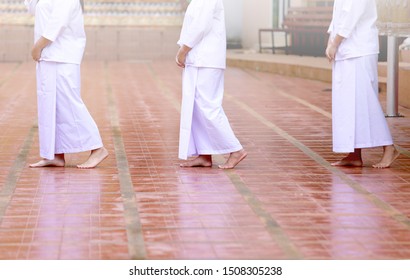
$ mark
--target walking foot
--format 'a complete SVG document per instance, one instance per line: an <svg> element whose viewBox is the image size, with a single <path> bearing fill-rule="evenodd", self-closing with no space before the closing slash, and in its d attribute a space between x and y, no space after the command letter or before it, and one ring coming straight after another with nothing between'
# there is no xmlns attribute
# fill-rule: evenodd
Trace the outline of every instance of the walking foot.
<svg viewBox="0 0 410 280"><path fill-rule="evenodd" d="M235 152L231 153L228 159L225 164L219 166L220 169L232 169L244 159L246 158L247 154L247 153L243 148L242 150Z"/></svg>
<svg viewBox="0 0 410 280"><path fill-rule="evenodd" d="M330 164L333 166L338 166L355 167L362 167L363 165L363 164L362 160L351 160L343 159L341 160Z"/></svg>
<svg viewBox="0 0 410 280"><path fill-rule="evenodd" d="M209 155L200 155L194 159L186 161L186 162L180 164L180 167L186 168L195 167L212 167L212 157Z"/></svg>
<svg viewBox="0 0 410 280"><path fill-rule="evenodd" d="M389 146L385 148L385 151L381 160L379 163L373 165L374 168L384 169L385 168L389 168L394 161L399 157L400 153L394 146Z"/></svg>
<svg viewBox="0 0 410 280"><path fill-rule="evenodd" d="M65 165L65 161L64 159L56 158L52 160L44 159L41 160L36 163L30 164L29 167L32 168L50 167L64 167Z"/></svg>
<svg viewBox="0 0 410 280"><path fill-rule="evenodd" d="M334 166L338 166L353 167L361 167L363 166L363 162L361 154L361 149L355 149L355 151L350 153L345 157L339 161L335 162L330 165Z"/></svg>
<svg viewBox="0 0 410 280"><path fill-rule="evenodd" d="M82 169L90 169L95 167L99 164L106 158L107 158L109 154L105 147L101 147L101 148L91 151L91 153L87 161L79 165L77 165L77 168Z"/></svg>

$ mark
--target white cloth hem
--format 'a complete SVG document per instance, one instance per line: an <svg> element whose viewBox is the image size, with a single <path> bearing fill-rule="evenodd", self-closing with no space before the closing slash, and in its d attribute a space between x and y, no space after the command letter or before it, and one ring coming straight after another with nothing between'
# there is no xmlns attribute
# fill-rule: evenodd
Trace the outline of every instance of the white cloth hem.
<svg viewBox="0 0 410 280"><path fill-rule="evenodd" d="M102 142L101 144L95 145L86 148L80 147L82 148L74 148L66 149L56 150L56 154L76 153L89 151L101 148L103 147Z"/></svg>
<svg viewBox="0 0 410 280"><path fill-rule="evenodd" d="M353 150L352 149L347 147L345 148L335 148L332 150L336 153L349 153L354 152L354 149L359 149L374 148L386 146L390 146L394 144L392 141L388 141L384 142L367 144L357 144Z"/></svg>

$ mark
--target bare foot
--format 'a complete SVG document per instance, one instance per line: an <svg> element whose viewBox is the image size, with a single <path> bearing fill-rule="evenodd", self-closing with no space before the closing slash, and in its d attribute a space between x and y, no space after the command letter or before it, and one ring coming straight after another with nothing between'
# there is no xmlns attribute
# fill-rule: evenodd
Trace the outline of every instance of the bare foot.
<svg viewBox="0 0 410 280"><path fill-rule="evenodd" d="M225 164L219 166L220 169L231 169L233 168L247 156L247 152L243 149L239 150L241 151L238 151L231 153L228 159Z"/></svg>
<svg viewBox="0 0 410 280"><path fill-rule="evenodd" d="M63 167L65 166L65 162L64 155L56 155L54 159L53 160L43 159L37 162L38 163L30 164L29 167L31 168L50 167Z"/></svg>
<svg viewBox="0 0 410 280"><path fill-rule="evenodd" d="M334 166L338 166L355 167L362 167L363 165L363 164L362 160L350 160L346 158L345 158L341 160L333 163L330 165Z"/></svg>
<svg viewBox="0 0 410 280"><path fill-rule="evenodd" d="M361 149L357 149L357 148L353 150L355 151L348 154L348 155L341 160L331 164L333 166L337 166L356 167L362 167L363 165L362 157L361 153Z"/></svg>
<svg viewBox="0 0 410 280"><path fill-rule="evenodd" d="M210 155L200 155L194 159L188 161L180 164L180 167L212 167L212 156Z"/></svg>
<svg viewBox="0 0 410 280"><path fill-rule="evenodd" d="M79 165L77 165L77 168L82 169L90 169L95 167L99 164L106 158L107 158L109 153L108 152L105 147L101 147L101 148L94 150L92 150L90 155L86 162L83 163Z"/></svg>
<svg viewBox="0 0 410 280"><path fill-rule="evenodd" d="M380 162L376 164L373 165L374 168L378 168L381 169L385 168L389 168L394 161L399 157L400 153L400 152L396 150L396 148L392 145L390 146L388 146L384 147L384 153L382 158Z"/></svg>

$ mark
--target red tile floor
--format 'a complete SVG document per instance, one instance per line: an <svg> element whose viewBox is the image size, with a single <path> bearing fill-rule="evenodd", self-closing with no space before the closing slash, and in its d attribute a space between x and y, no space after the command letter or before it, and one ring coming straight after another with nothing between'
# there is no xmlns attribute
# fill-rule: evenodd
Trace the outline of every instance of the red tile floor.
<svg viewBox="0 0 410 280"><path fill-rule="evenodd" d="M91 170L77 170L74 165L86 159L87 153L69 155L67 168L30 169L27 164L38 160L38 146L36 120L35 68L33 63L18 63L0 64L0 236L0 259L410 259L410 110L399 108L404 117L388 119L396 142L402 154L390 169L376 170L370 166L379 159L381 149L366 150L364 154L365 168L334 168L329 163L340 158L331 151L331 101L330 84L233 68L226 70L226 93L224 106L233 128L249 155L235 170L219 171L216 164L224 162L222 155L215 158L215 167L202 169L180 169L177 157L181 71L170 61L166 62L85 62L82 67L83 97L100 128L104 142L111 154L98 168Z"/></svg>

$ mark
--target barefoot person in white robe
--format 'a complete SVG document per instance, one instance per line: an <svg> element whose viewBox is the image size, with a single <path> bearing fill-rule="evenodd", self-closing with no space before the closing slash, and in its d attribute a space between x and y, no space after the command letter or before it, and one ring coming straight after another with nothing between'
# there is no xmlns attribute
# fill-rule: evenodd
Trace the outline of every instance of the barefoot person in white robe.
<svg viewBox="0 0 410 280"><path fill-rule="evenodd" d="M183 78L183 93L181 115L179 151L179 158L184 160L192 156L197 156L180 165L182 167L212 167L212 154L229 154L229 159L218 168L227 169L233 168L245 158L247 154L234 134L222 107L224 87L224 71L226 67L226 36L223 0L192 0L187 8L181 33L178 43L180 47L176 57L176 64L184 69Z"/></svg>
<svg viewBox="0 0 410 280"><path fill-rule="evenodd" d="M80 92L80 67L86 43L83 18L83 0L24 0L29 12L35 15L34 45L31 52L32 58L36 61L38 117L40 155L43 159L36 163L30 165L30 167L65 166L64 154L80 152L91 151L89 158L77 168L92 168L96 166L108 156L108 152L104 147L97 126L82 100Z"/></svg>
<svg viewBox="0 0 410 280"><path fill-rule="evenodd" d="M395 149L388 125L378 99L378 78L377 67L379 48L378 31L376 26L377 16L377 9L375 0L335 0L332 21L329 28L330 35L326 51L326 55L333 64L332 97L333 151L337 153L349 153L346 157L332 165L337 166L363 166L362 148L383 147L384 152L380 161L372 166L376 168L388 168L399 155L399 152Z"/></svg>

